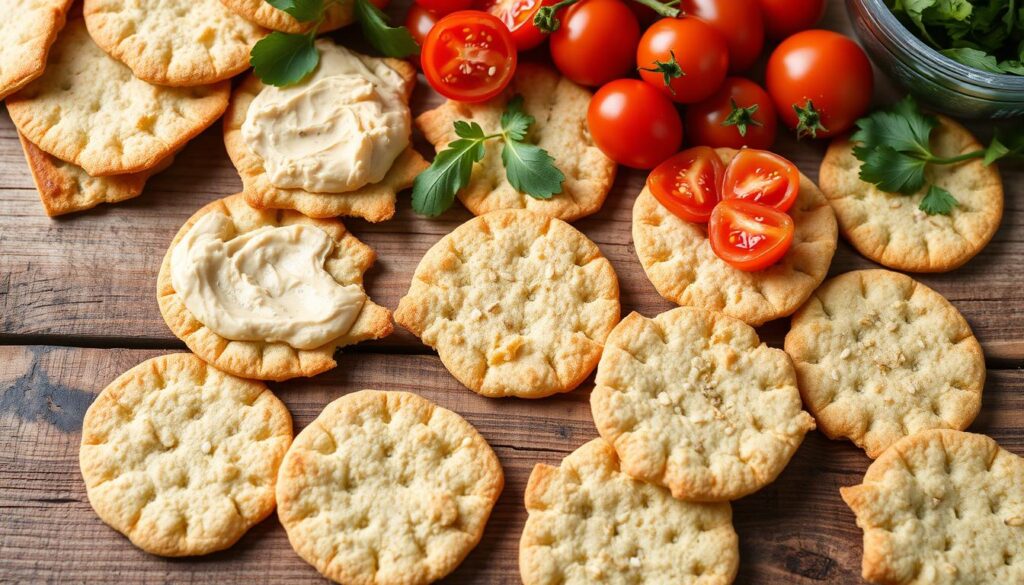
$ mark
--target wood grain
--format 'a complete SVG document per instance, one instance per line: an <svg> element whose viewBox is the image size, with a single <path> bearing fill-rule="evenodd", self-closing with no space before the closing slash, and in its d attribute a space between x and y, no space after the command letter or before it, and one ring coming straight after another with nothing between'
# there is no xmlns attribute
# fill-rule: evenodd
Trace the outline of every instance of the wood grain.
<svg viewBox="0 0 1024 585"><path fill-rule="evenodd" d="M0 493L0 582L99 582L117 575L119 581L134 583L321 583L316 573L295 555L275 517L263 522L228 551L197 559L167 560L144 554L102 523L89 507L78 467L77 453L82 416L96 393L120 373L161 351L10 346L0 348ZM336 397L364 388L411 390L463 415L480 431L496 451L506 472L506 485L480 545L445 583L501 584L518 582L517 545L526 513L521 500L529 472L537 461L557 464L564 455L597 435L588 410L590 383L569 394L538 401L484 399L461 387L433 356L403 356L400 360L386 354L364 353L343 355L338 369L312 379L270 385L291 411L298 431ZM735 523L741 539L741 573L737 583L805 585L827 583L835 585L860 584L861 533L838 493L839 486L857 484L870 461L850 443L830 441L812 431L780 479L763 490L734 504ZM989 434L1011 451L1024 455L1024 371L1000 370L990 371L982 414L971 429Z"/></svg>

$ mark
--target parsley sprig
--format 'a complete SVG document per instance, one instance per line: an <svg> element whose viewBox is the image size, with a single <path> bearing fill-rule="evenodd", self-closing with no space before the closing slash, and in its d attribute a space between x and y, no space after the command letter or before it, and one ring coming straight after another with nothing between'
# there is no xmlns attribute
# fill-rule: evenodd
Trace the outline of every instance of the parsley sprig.
<svg viewBox="0 0 1024 585"><path fill-rule="evenodd" d="M565 176L555 165L553 157L541 148L525 141L529 128L536 120L524 111L522 96L515 96L508 104L501 118L501 131L488 135L477 122L456 121L453 126L458 139L450 143L446 149L437 154L432 164L414 180L411 205L416 213L433 217L441 214L451 206L457 193L469 183L473 164L482 160L485 152L485 142L500 138L503 142L501 156L510 186L536 199L548 199L561 191Z"/></svg>
<svg viewBox="0 0 1024 585"><path fill-rule="evenodd" d="M534 26L542 33L549 34L557 30L560 26L559 12L580 1L581 0L561 0L552 5L539 8L533 19ZM632 0L635 2L649 8L662 17L675 18L684 13L678 6L681 0L669 0L665 3L658 0Z"/></svg>
<svg viewBox="0 0 1024 585"><path fill-rule="evenodd" d="M343 0L264 0L274 7L287 13L301 23L313 23L307 33L287 33L273 31L254 45L250 54L250 63L254 68L254 74L265 83L281 87L299 83L315 69L319 61L319 54L314 43L327 11L333 4L340 4ZM390 26L387 16L367 0L353 0L355 17L359 20L365 37L375 49L387 56L402 58L418 53L419 48L406 28Z"/></svg>
<svg viewBox="0 0 1024 585"><path fill-rule="evenodd" d="M860 178L884 191L909 195L920 192L927 184L925 170L928 165L950 165L981 157L986 165L1006 156L1024 153L1024 133L1017 131L998 134L987 148L950 157L943 157L934 153L929 145L932 131L938 124L937 118L921 112L915 100L909 96L888 109L877 111L857 121L858 130L850 138L856 144L853 149L854 156L861 161ZM919 209L929 215L942 214L948 216L958 204L954 196L946 190L935 185L929 185L926 194L919 205Z"/></svg>

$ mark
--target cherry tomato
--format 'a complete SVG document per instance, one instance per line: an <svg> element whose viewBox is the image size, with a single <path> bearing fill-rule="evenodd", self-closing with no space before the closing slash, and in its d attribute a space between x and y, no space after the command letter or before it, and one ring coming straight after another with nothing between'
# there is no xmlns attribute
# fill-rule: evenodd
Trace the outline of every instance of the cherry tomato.
<svg viewBox="0 0 1024 585"><path fill-rule="evenodd" d="M751 201L735 199L724 199L714 209L709 220L708 233L710 245L717 256L735 268L744 271L758 271L770 267L782 258L790 248L794 233L794 222L788 214Z"/></svg>
<svg viewBox="0 0 1024 585"><path fill-rule="evenodd" d="M436 23L438 19L438 16L417 4L414 4L410 6L405 22L405 27L409 30L412 37L418 44L422 45L427 35Z"/></svg>
<svg viewBox="0 0 1024 585"><path fill-rule="evenodd" d="M552 58L556 66L566 77L579 84L593 86L601 85L625 74L633 67L633 56L640 38L640 28L634 13L620 0L582 0L558 15L561 23L559 28L550 35L550 46Z"/></svg>
<svg viewBox="0 0 1024 585"><path fill-rule="evenodd" d="M651 192L660 203L675 215L686 221L701 223L707 223L712 211L720 199L720 187L723 181L724 165L715 151L711 148L704 146L698 146L683 151L662 162L648 176L647 185Z"/></svg>
<svg viewBox="0 0 1024 585"><path fill-rule="evenodd" d="M767 88L784 123L797 130L798 136L826 137L845 132L866 112L870 104L873 88L873 74L870 62L861 47L844 35L827 30L807 30L789 37L776 48L769 59L766 71Z"/></svg>
<svg viewBox="0 0 1024 585"><path fill-rule="evenodd" d="M711 97L688 108L686 114L686 126L690 143L715 147L726 147L738 149L744 147L767 149L774 143L777 126L777 116L773 102L765 90L750 80L730 76Z"/></svg>
<svg viewBox="0 0 1024 585"><path fill-rule="evenodd" d="M664 18L654 23L643 35L636 53L636 63L642 78L648 83L669 95L675 101L683 103L693 103L707 98L720 86L726 75L729 64L728 46L723 36L702 20L692 17L680 18Z"/></svg>
<svg viewBox="0 0 1024 585"><path fill-rule="evenodd" d="M518 50L522 51L533 48L541 44L547 36L538 29L533 23L533 19L541 7L555 4L558 0L485 0L481 5L481 9L490 13L502 20L510 31Z"/></svg>
<svg viewBox="0 0 1024 585"><path fill-rule="evenodd" d="M757 0L760 6L766 33L770 39L781 40L797 32L811 28L822 18L825 8L825 0Z"/></svg>
<svg viewBox="0 0 1024 585"><path fill-rule="evenodd" d="M756 0L683 0L680 5L685 13L700 18L720 33L727 42L729 57L729 70L734 72L746 70L752 66L760 55L764 42L764 26L759 5Z"/></svg>
<svg viewBox="0 0 1024 585"><path fill-rule="evenodd" d="M424 74L430 85L441 95L454 100L466 102L484 101L500 93L512 79L516 67L517 53L511 35L503 23L491 14L478 11L461 11L450 14L439 20L427 35L421 49L421 62Z"/></svg>
<svg viewBox="0 0 1024 585"><path fill-rule="evenodd" d="M723 199L739 199L751 201L785 212L790 209L798 197L800 185L800 173L796 166L788 160L776 154L764 150L744 149L737 153L725 170L722 192Z"/></svg>
<svg viewBox="0 0 1024 585"><path fill-rule="evenodd" d="M590 133L597 146L610 158L621 164L635 168L646 169L654 167L677 151L682 140L682 123L673 103L664 94L644 82L633 79L619 79L600 88L592 98L588 111L588 124Z"/></svg>
<svg viewBox="0 0 1024 585"><path fill-rule="evenodd" d="M472 4L472 0L415 0L415 4L440 16L446 15L454 12L468 9Z"/></svg>

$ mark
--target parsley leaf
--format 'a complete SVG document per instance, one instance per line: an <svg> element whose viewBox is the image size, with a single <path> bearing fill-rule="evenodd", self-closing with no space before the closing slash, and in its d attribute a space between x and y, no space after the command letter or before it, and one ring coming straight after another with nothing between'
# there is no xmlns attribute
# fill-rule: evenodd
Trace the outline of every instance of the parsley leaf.
<svg viewBox="0 0 1024 585"><path fill-rule="evenodd" d="M855 153L862 162L859 174L862 181L874 184L883 191L900 193L910 195L921 189L925 182L925 176L924 172L927 161L907 155L896 150L890 146L886 145L863 151L862 156Z"/></svg>
<svg viewBox="0 0 1024 585"><path fill-rule="evenodd" d="M455 130L460 139L450 143L446 149L438 153L430 167L416 177L413 184L412 207L416 213L432 217L438 216L451 206L457 192L468 184L474 163L482 160L484 153L484 142L489 138L478 124L458 120L455 124Z"/></svg>
<svg viewBox="0 0 1024 585"><path fill-rule="evenodd" d="M250 52L250 63L254 68L254 74L265 83L280 87L296 84L306 78L316 67L319 61L319 54L310 35L304 34L291 34L274 31L256 43Z"/></svg>
<svg viewBox="0 0 1024 585"><path fill-rule="evenodd" d="M324 0L265 0L272 6L287 13L300 22L309 22L318 19L324 10Z"/></svg>
<svg viewBox="0 0 1024 585"><path fill-rule="evenodd" d="M950 215L954 207L958 206L957 200L946 190L935 185L931 185L926 195L919 204L919 209L930 215L934 215L938 214L945 215Z"/></svg>
<svg viewBox="0 0 1024 585"><path fill-rule="evenodd" d="M561 191L565 176L557 167L553 158L542 148L524 141L535 119L524 111L522 96L515 96L508 103L501 117L501 132L489 135L475 122L458 121L454 123L455 134L461 138L450 143L447 148L439 153L430 167L416 178L413 185L412 202L414 211L423 215L436 216L450 208L458 191L468 185L474 163L483 160L485 142L501 137L503 143L501 156L507 179L512 187L534 198L548 199Z"/></svg>
<svg viewBox="0 0 1024 585"><path fill-rule="evenodd" d="M363 34L373 47L388 57L403 58L419 53L419 47L406 27L391 27L388 17L379 9L367 0L354 0L354 11L360 23Z"/></svg>
<svg viewBox="0 0 1024 585"><path fill-rule="evenodd" d="M892 109L877 111L857 121L858 130L850 139L861 144L857 148L868 151L886 144L897 151L914 153L926 156L930 153L929 140L931 132L938 122L933 116L926 116L919 111L913 98L908 97L896 104Z"/></svg>
<svg viewBox="0 0 1024 585"><path fill-rule="evenodd" d="M1024 124L1015 124L1008 127L1002 127L997 130L990 144L985 150L983 162L988 165L1006 156L1019 156L1024 154Z"/></svg>

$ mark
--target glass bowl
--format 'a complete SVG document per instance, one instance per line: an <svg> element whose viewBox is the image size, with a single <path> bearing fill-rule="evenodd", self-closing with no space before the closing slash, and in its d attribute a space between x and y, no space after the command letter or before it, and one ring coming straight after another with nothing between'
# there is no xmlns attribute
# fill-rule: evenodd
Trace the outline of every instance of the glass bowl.
<svg viewBox="0 0 1024 585"><path fill-rule="evenodd" d="M887 6L885 0L846 0L847 9L856 34L876 65L895 81L921 101L937 111L965 118L1007 118L1024 115L1024 76L991 73L972 68L944 56L920 39L903 25Z"/></svg>

